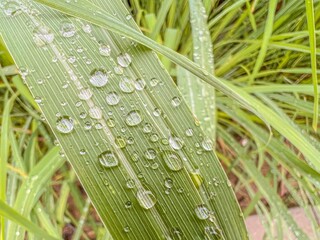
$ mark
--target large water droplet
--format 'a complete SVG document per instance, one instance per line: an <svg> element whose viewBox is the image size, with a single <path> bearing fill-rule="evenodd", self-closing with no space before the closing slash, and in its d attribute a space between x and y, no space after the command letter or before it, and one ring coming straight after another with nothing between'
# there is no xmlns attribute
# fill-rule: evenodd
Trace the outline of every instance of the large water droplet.
<svg viewBox="0 0 320 240"><path fill-rule="evenodd" d="M152 192L148 190L143 189L139 189L136 194L137 199L141 207L143 207L145 209L149 209L153 207L156 203L156 198Z"/></svg>
<svg viewBox="0 0 320 240"><path fill-rule="evenodd" d="M134 110L132 111L131 111L127 114L126 119L126 121L125 119L127 125L130 126L135 126L139 124L140 124L143 119L142 115L141 115L139 110Z"/></svg>
<svg viewBox="0 0 320 240"><path fill-rule="evenodd" d="M108 77L106 72L105 70L100 68L101 69L95 69L90 73L90 77L89 80L92 85L96 87L102 87L106 85L108 81Z"/></svg>
<svg viewBox="0 0 320 240"><path fill-rule="evenodd" d="M183 140L177 137L171 136L169 138L169 143L171 147L175 150L179 150L182 149L182 148L184 144Z"/></svg>
<svg viewBox="0 0 320 240"><path fill-rule="evenodd" d="M115 156L113 152L109 151L106 151L102 153L98 156L98 159L100 163L103 167L109 168L117 166L119 162L118 163L118 159Z"/></svg>
<svg viewBox="0 0 320 240"><path fill-rule="evenodd" d="M113 106L118 104L120 100L120 96L115 92L112 92L108 93L106 97L106 101L108 105Z"/></svg>
<svg viewBox="0 0 320 240"><path fill-rule="evenodd" d="M162 153L162 156L165 162L169 169L171 169L173 171L178 171L182 169L183 168L183 164L182 159L179 154L175 153L177 152L170 151L166 151Z"/></svg>
<svg viewBox="0 0 320 240"><path fill-rule="evenodd" d="M57 119L56 126L59 132L64 133L70 133L74 128L74 122L72 118L68 116L62 116Z"/></svg>
<svg viewBox="0 0 320 240"><path fill-rule="evenodd" d="M40 25L36 27L35 28L33 31L33 39L36 45L40 47L44 46L45 45L53 42L54 38L54 34L51 30L51 29L46 26L42 25Z"/></svg>
<svg viewBox="0 0 320 240"><path fill-rule="evenodd" d="M15 1L9 1L5 3L3 7L4 13L8 16L15 16L21 13L22 11L21 12L21 7L19 3Z"/></svg>
<svg viewBox="0 0 320 240"><path fill-rule="evenodd" d="M210 212L208 208L203 204L198 205L195 209L195 212L197 216L200 220L205 220L209 218Z"/></svg>
<svg viewBox="0 0 320 240"><path fill-rule="evenodd" d="M91 98L93 94L90 88L85 88L81 89L78 95L81 100L89 100Z"/></svg>
<svg viewBox="0 0 320 240"><path fill-rule="evenodd" d="M131 63L132 60L130 55L127 53L123 53L121 54L117 57L117 61L120 66L124 67L128 67Z"/></svg>
<svg viewBox="0 0 320 240"><path fill-rule="evenodd" d="M121 79L119 83L119 86L122 91L126 93L130 93L134 92L135 88L134 82L131 78L125 77Z"/></svg>
<svg viewBox="0 0 320 240"><path fill-rule="evenodd" d="M76 28L74 24L70 21L65 21L61 23L60 30L60 34L64 37L69 38L74 36L76 32Z"/></svg>

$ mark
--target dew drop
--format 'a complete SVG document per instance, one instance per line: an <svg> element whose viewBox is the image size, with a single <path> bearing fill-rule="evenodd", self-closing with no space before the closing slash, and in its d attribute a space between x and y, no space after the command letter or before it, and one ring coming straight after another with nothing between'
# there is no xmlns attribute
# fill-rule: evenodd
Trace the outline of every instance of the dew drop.
<svg viewBox="0 0 320 240"><path fill-rule="evenodd" d="M113 106L118 104L120 100L120 96L115 92L112 92L108 93L106 97L106 101L108 105Z"/></svg>
<svg viewBox="0 0 320 240"><path fill-rule="evenodd" d="M87 153L85 149L82 149L79 151L80 155L85 155Z"/></svg>
<svg viewBox="0 0 320 240"><path fill-rule="evenodd" d="M184 239L182 230L180 228L176 227L172 229L172 234L173 240L179 240Z"/></svg>
<svg viewBox="0 0 320 240"><path fill-rule="evenodd" d="M100 69L95 69L90 73L90 77L89 80L92 85L96 87L102 87L106 85L108 81L108 77L106 71L104 69L98 68Z"/></svg>
<svg viewBox="0 0 320 240"><path fill-rule="evenodd" d="M60 34L64 37L69 38L74 36L76 32L76 28L74 24L70 21L64 21L61 23L60 30Z"/></svg>
<svg viewBox="0 0 320 240"><path fill-rule="evenodd" d="M74 122L72 118L68 116L62 116L57 119L56 126L59 132L64 133L66 134L71 132L74 128Z"/></svg>
<svg viewBox="0 0 320 240"><path fill-rule="evenodd" d="M126 182L126 184L127 188L131 189L135 187L135 181L132 179L128 179Z"/></svg>
<svg viewBox="0 0 320 240"><path fill-rule="evenodd" d="M51 29L46 26L42 25L40 25L36 27L35 28L33 31L33 39L35 43L38 47L41 47L47 44L49 44L53 42L54 38L54 34L51 30Z"/></svg>
<svg viewBox="0 0 320 240"><path fill-rule="evenodd" d="M192 128L188 128L188 130L187 128L185 132L186 136L191 137L193 136L193 129Z"/></svg>
<svg viewBox="0 0 320 240"><path fill-rule="evenodd" d="M211 139L207 138L208 139L204 139L201 144L201 146L202 146L204 150L208 151L212 151L213 149L213 143Z"/></svg>
<svg viewBox="0 0 320 240"><path fill-rule="evenodd" d="M21 12L21 7L19 3L15 1L8 1L8 2L4 4L3 9L4 9L4 13L8 16L15 16L21 13L22 11Z"/></svg>
<svg viewBox="0 0 320 240"><path fill-rule="evenodd" d="M82 30L86 33L90 34L92 31L91 25L87 24L85 24L82 26Z"/></svg>
<svg viewBox="0 0 320 240"><path fill-rule="evenodd" d="M98 159L100 163L103 167L109 168L117 166L119 162L118 163L118 159L115 156L113 152L109 151L106 151L102 153L98 156Z"/></svg>
<svg viewBox="0 0 320 240"><path fill-rule="evenodd" d="M82 100L89 100L91 98L93 94L91 89L89 88L85 88L81 89L78 95L78 97Z"/></svg>
<svg viewBox="0 0 320 240"><path fill-rule="evenodd" d="M145 156L148 160L152 160L156 158L157 153L156 152L153 148L148 148L145 152Z"/></svg>
<svg viewBox="0 0 320 240"><path fill-rule="evenodd" d="M135 91L135 87L134 82L131 78L125 77L124 78L123 77L119 83L119 86L121 90L125 93L131 93Z"/></svg>
<svg viewBox="0 0 320 240"><path fill-rule="evenodd" d="M140 91L144 89L146 85L146 82L142 79L138 78L137 80L136 78L135 85L136 90Z"/></svg>
<svg viewBox="0 0 320 240"><path fill-rule="evenodd" d="M198 205L195 209L195 212L197 216L200 220L205 220L209 218L210 212L207 207L203 204Z"/></svg>
<svg viewBox="0 0 320 240"><path fill-rule="evenodd" d="M115 144L120 148L125 148L126 146L126 142L124 138L119 136L120 137L116 137L115 140Z"/></svg>
<svg viewBox="0 0 320 240"><path fill-rule="evenodd" d="M168 188L172 188L173 186L173 180L170 178L166 178L164 182L165 187Z"/></svg>
<svg viewBox="0 0 320 240"><path fill-rule="evenodd" d="M125 208L127 208L127 209L132 207L132 202L131 201L127 201L125 204Z"/></svg>
<svg viewBox="0 0 320 240"><path fill-rule="evenodd" d="M164 151L162 154L162 156L166 164L170 170L174 171L178 171L182 169L183 167L183 163L181 158L180 155L175 152L171 151Z"/></svg>
<svg viewBox="0 0 320 240"><path fill-rule="evenodd" d="M131 63L132 60L130 55L127 53L123 53L121 54L117 57L117 61L120 66L124 67L128 67Z"/></svg>
<svg viewBox="0 0 320 240"><path fill-rule="evenodd" d="M106 56L110 56L111 51L111 47L110 46L105 44L101 44L99 48L99 51L100 55L108 57Z"/></svg>
<svg viewBox="0 0 320 240"><path fill-rule="evenodd" d="M94 119L101 119L102 117L102 111L99 107L95 106L94 106L90 108L89 111L89 116Z"/></svg>
<svg viewBox="0 0 320 240"><path fill-rule="evenodd" d="M149 209L153 207L156 203L156 201L157 201L155 196L150 190L140 189L139 189L136 194L137 199L141 207L145 209Z"/></svg>
<svg viewBox="0 0 320 240"><path fill-rule="evenodd" d="M174 107L178 107L181 103L181 99L178 97L173 97L171 101L171 103Z"/></svg>
<svg viewBox="0 0 320 240"><path fill-rule="evenodd" d="M143 132L146 133L150 133L152 130L152 125L149 123L145 123L143 127Z"/></svg>
<svg viewBox="0 0 320 240"><path fill-rule="evenodd" d="M125 226L123 229L125 233L129 233L131 230L132 229L128 226Z"/></svg>
<svg viewBox="0 0 320 240"><path fill-rule="evenodd" d="M128 126L135 126L141 123L143 119L143 117L141 115L139 110L132 110L134 111L130 111L127 115L125 121Z"/></svg>
<svg viewBox="0 0 320 240"><path fill-rule="evenodd" d="M216 239L220 239L220 237L221 237L219 232L218 229L214 228L216 227L210 226L206 226L204 230L205 235L205 239L207 240Z"/></svg>
<svg viewBox="0 0 320 240"><path fill-rule="evenodd" d="M160 81L156 78L152 78L150 81L150 85L153 87L157 86L159 82Z"/></svg>
<svg viewBox="0 0 320 240"><path fill-rule="evenodd" d="M177 137L171 136L169 138L169 143L171 147L175 150L179 150L182 149L182 148L184 144L183 140Z"/></svg>
<svg viewBox="0 0 320 240"><path fill-rule="evenodd" d="M38 96L37 95L34 99L37 104L41 104L43 100L42 99L42 98Z"/></svg>

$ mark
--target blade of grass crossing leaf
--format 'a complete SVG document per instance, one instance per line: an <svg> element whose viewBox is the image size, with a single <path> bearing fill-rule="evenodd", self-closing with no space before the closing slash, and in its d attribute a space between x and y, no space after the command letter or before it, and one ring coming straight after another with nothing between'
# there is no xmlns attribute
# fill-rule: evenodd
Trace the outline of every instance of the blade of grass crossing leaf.
<svg viewBox="0 0 320 240"><path fill-rule="evenodd" d="M15 210L9 206L4 202L0 199L0 214L1 216L10 220L23 227L29 231L42 238L43 239L53 240L57 240L59 238L56 238L50 235L45 232L35 224L23 216L21 215Z"/></svg>
<svg viewBox="0 0 320 240"><path fill-rule="evenodd" d="M273 29L273 25L276 8L278 0L270 0L269 2L268 11L268 15L265 24L265 26L263 38L260 50L252 73L249 80L249 84L253 84L256 75L259 71L262 65L266 55L270 38L272 34Z"/></svg>
<svg viewBox="0 0 320 240"><path fill-rule="evenodd" d="M312 67L312 78L314 89L314 110L313 121L312 125L314 130L317 131L319 114L319 102L318 89L317 68L316 46L315 24L314 15L314 4L313 0L305 0L306 13L307 17L308 28L310 45L311 69Z"/></svg>
<svg viewBox="0 0 320 240"><path fill-rule="evenodd" d="M89 10L79 4L75 4L49 0L35 0L65 13L84 19L97 25L108 29L112 31L126 36L166 56L176 63L185 68L200 78L218 89L231 98L243 104L247 108L263 118L264 120L278 131L295 145L300 148L300 150L309 161L318 169L320 169L320 163L318 157L320 153L312 146L306 140L300 133L294 129L286 122L282 122L282 120L277 113L267 107L257 99L231 83L223 79L212 76L206 71L200 68L188 59L167 48L156 43L150 39L144 36L140 33L114 19L106 13L102 16L96 12L95 18L92 11L91 15Z"/></svg>
<svg viewBox="0 0 320 240"><path fill-rule="evenodd" d="M27 66L35 70L26 77L26 82L34 87L30 90L34 96L43 96L42 111L79 178L101 218L115 239L138 239L147 238L154 239L171 238L183 236L187 238L197 237L202 238L209 234L211 238L217 237L228 239L247 239L244 223L232 190L228 187L226 177L215 154L210 150L211 146L204 145L208 150L202 152L202 159L206 164L200 164L198 158L185 151L195 146L195 141L200 142L204 141L200 128L196 124L187 106L166 71L162 69L155 55L142 46L133 44L131 40L92 25L90 34L80 30L84 22L67 17L37 4L37 8L41 13L41 19L24 13L13 18L5 18L0 23L4 30L7 45L15 57L18 66ZM104 90L90 85L90 73L97 67L101 66L113 70L117 63L125 65L121 56L128 52L133 59L123 68L126 78L115 73ZM32 37L32 29L25 26L26 19L31 19L36 27L42 24L49 27L55 34L55 41L46 44L47 51L40 47L36 47ZM91 1L100 6L95 8L105 12L115 12L119 18L116 22L125 22L136 28L134 21L126 18L127 13L120 1L97 1ZM69 21L77 27L77 43L76 47L71 40L60 35L59 30L63 20ZM197 216L196 211L198 204L206 204L215 214L215 219L201 221ZM125 116L120 108L106 105L106 93L117 91L121 99L121 105L125 106ZM118 84L128 78L133 79L145 79L144 90L130 90L131 94L127 92L126 84ZM61 132L59 114L72 118L72 129L67 133ZM108 43L112 49L110 57L97 54L100 40ZM79 90L88 86L93 93L92 98L79 101ZM117 162L112 168L101 159L110 151ZM54 81L47 81L45 86L36 84L38 77L43 76L50 73ZM175 185L169 195L165 194L165 182L167 176ZM172 165L164 154L168 151L178 157L177 165ZM76 67L62 56L74 55L78 61ZM147 135L142 130L144 124L152 125L152 136ZM208 180L217 177L220 182L219 187L210 185ZM175 97L180 98L180 105L175 108L169 100ZM194 135L191 139L185 136L185 131L192 126ZM79 2L88 12L94 5L81 1ZM105 107L102 112L101 105L112 109L112 117L107 114ZM91 65L82 60L84 52L87 58L92 60ZM68 88L62 88L66 78L71 81ZM86 121L97 124L86 130ZM82 112L89 112L87 119L79 117ZM183 155L188 160L182 165L180 159ZM209 197L211 192L215 192L217 196L213 199ZM25 49L24 54L29 55L27 60L19 49ZM57 63L52 63L52 57L57 57ZM137 111L131 119L130 111ZM202 174L201 178L194 169ZM220 231L215 228L218 223ZM201 181L202 177L208 181ZM58 45L61 40L64 44Z"/></svg>

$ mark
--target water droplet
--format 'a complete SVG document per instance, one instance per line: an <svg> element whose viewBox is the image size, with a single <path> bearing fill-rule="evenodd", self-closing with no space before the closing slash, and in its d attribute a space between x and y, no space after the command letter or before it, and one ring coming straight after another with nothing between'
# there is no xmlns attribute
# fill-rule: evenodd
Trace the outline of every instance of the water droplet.
<svg viewBox="0 0 320 240"><path fill-rule="evenodd" d="M160 81L156 78L152 78L150 81L150 85L153 87L157 86L159 82Z"/></svg>
<svg viewBox="0 0 320 240"><path fill-rule="evenodd" d="M139 110L135 110L131 111L127 114L126 119L126 121L125 119L127 125L130 126L135 126L139 124L140 124L143 119L141 115Z"/></svg>
<svg viewBox="0 0 320 240"><path fill-rule="evenodd" d="M89 88L85 88L81 89L78 95L78 97L82 100L89 100L91 98L93 94L91 89Z"/></svg>
<svg viewBox="0 0 320 240"><path fill-rule="evenodd" d="M109 168L117 166L119 162L118 163L118 159L115 156L113 152L109 151L106 151L102 153L98 156L98 159L100 163L103 167L105 167Z"/></svg>
<svg viewBox="0 0 320 240"><path fill-rule="evenodd" d="M155 133L150 136L150 141L154 143L158 141L159 139L159 138L158 134Z"/></svg>
<svg viewBox="0 0 320 240"><path fill-rule="evenodd" d="M86 112L81 112L79 115L81 119L83 119L87 117L87 116Z"/></svg>
<svg viewBox="0 0 320 240"><path fill-rule="evenodd" d="M188 130L187 128L185 132L188 137L194 136L193 135L193 129L192 128L188 128Z"/></svg>
<svg viewBox="0 0 320 240"><path fill-rule="evenodd" d="M117 66L114 67L114 70L115 74L120 75L124 74L123 73L123 68L122 67L117 65Z"/></svg>
<svg viewBox="0 0 320 240"><path fill-rule="evenodd" d="M120 66L124 67L128 67L131 63L132 60L130 55L127 53L123 53L121 54L117 57L117 61Z"/></svg>
<svg viewBox="0 0 320 240"><path fill-rule="evenodd" d="M74 122L72 118L68 116L62 116L57 119L56 126L59 132L64 133L70 133L74 128Z"/></svg>
<svg viewBox="0 0 320 240"><path fill-rule="evenodd" d="M178 171L182 169L183 168L183 164L182 159L179 154L175 153L177 152L169 151L164 151L162 154L162 156L165 162L169 169L171 169L173 171Z"/></svg>
<svg viewBox="0 0 320 240"><path fill-rule="evenodd" d="M184 239L183 234L181 229L177 227L176 227L172 229L172 236L173 240L179 240Z"/></svg>
<svg viewBox="0 0 320 240"><path fill-rule="evenodd" d="M115 143L119 148L123 148L126 147L126 143L125 139L119 136L120 137L116 137L115 139Z"/></svg>
<svg viewBox="0 0 320 240"><path fill-rule="evenodd" d="M21 12L21 7L19 3L15 1L9 1L5 3L3 7L4 11L4 13L8 16L15 16L21 13L22 11Z"/></svg>
<svg viewBox="0 0 320 240"><path fill-rule="evenodd" d="M137 80L136 78L135 85L136 90L140 91L144 89L146 85L146 82L142 79L138 78Z"/></svg>
<svg viewBox="0 0 320 240"><path fill-rule="evenodd" d="M220 234L218 230L219 229L214 228L216 227L210 226L206 226L204 230L205 234L205 239L207 240L216 239L220 239Z"/></svg>
<svg viewBox="0 0 320 240"><path fill-rule="evenodd" d="M112 92L108 93L106 97L106 101L108 105L113 106L118 104L120 100L120 96L115 92Z"/></svg>
<svg viewBox="0 0 320 240"><path fill-rule="evenodd" d="M108 81L108 77L106 71L104 69L98 68L100 69L95 69L90 73L90 77L89 80L92 85L96 87L102 87L106 85Z"/></svg>
<svg viewBox="0 0 320 240"><path fill-rule="evenodd" d="M79 151L80 155L85 155L87 153L85 149L82 149Z"/></svg>
<svg viewBox="0 0 320 240"><path fill-rule="evenodd" d="M44 45L52 43L54 39L54 34L51 30L51 29L46 26L42 25L40 25L36 27L35 28L33 31L33 39L36 45L40 47L44 46Z"/></svg>
<svg viewBox="0 0 320 240"><path fill-rule="evenodd" d="M73 63L75 63L76 59L76 57L74 56L69 56L68 58L68 62Z"/></svg>
<svg viewBox="0 0 320 240"><path fill-rule="evenodd" d="M131 14L127 14L126 16L126 20L128 20L132 19L132 15Z"/></svg>
<svg viewBox="0 0 320 240"><path fill-rule="evenodd" d="M178 107L181 103L181 99L178 97L173 97L171 101L171 103L174 107Z"/></svg>
<svg viewBox="0 0 320 240"><path fill-rule="evenodd" d="M131 189L135 187L135 181L132 179L128 179L126 182L126 184L127 188Z"/></svg>
<svg viewBox="0 0 320 240"><path fill-rule="evenodd" d="M127 208L127 209L132 207L132 202L131 201L127 201L125 204L125 208Z"/></svg>
<svg viewBox="0 0 320 240"><path fill-rule="evenodd" d="M129 233L131 230L129 226L126 226L123 228L124 232Z"/></svg>
<svg viewBox="0 0 320 240"><path fill-rule="evenodd" d="M90 34L92 31L92 29L90 25L89 24L85 24L82 26L82 30L86 33Z"/></svg>
<svg viewBox="0 0 320 240"><path fill-rule="evenodd" d="M209 215L210 215L210 211L208 209L204 204L202 204L198 205L195 209L195 212L197 216L200 220L204 220L208 219Z"/></svg>
<svg viewBox="0 0 320 240"><path fill-rule="evenodd" d="M116 122L115 121L113 118L108 118L106 121L108 126L111 128L115 127Z"/></svg>
<svg viewBox="0 0 320 240"><path fill-rule="evenodd" d="M150 133L152 130L152 125L149 123L145 123L143 127L143 132L148 133Z"/></svg>
<svg viewBox="0 0 320 240"><path fill-rule="evenodd" d="M109 45L101 44L100 43L99 52L102 56L110 56L111 51L111 47Z"/></svg>
<svg viewBox="0 0 320 240"><path fill-rule="evenodd" d="M201 185L203 182L203 177L201 175L199 170L198 169L190 173L190 176L195 186L195 187L199 189Z"/></svg>
<svg viewBox="0 0 320 240"><path fill-rule="evenodd" d="M157 117L159 117L160 116L162 112L161 109L157 108L155 108L153 112L153 115Z"/></svg>
<svg viewBox="0 0 320 240"><path fill-rule="evenodd" d="M70 21L64 21L61 23L60 30L60 34L64 37L69 38L74 36L76 32L76 28L74 24Z"/></svg>
<svg viewBox="0 0 320 240"><path fill-rule="evenodd" d="M42 102L42 97L36 96L34 99L36 103L40 105Z"/></svg>
<svg viewBox="0 0 320 240"><path fill-rule="evenodd" d="M89 110L89 116L94 119L101 119L102 117L102 111L99 107L95 106L93 108L92 106Z"/></svg>
<svg viewBox="0 0 320 240"><path fill-rule="evenodd" d="M86 122L85 123L85 127L84 125L85 130L90 130L92 127L92 123L88 121Z"/></svg>
<svg viewBox="0 0 320 240"><path fill-rule="evenodd" d="M96 123L95 125L95 129L99 130L103 128L103 125L100 123Z"/></svg>
<svg viewBox="0 0 320 240"><path fill-rule="evenodd" d="M149 209L153 207L156 203L156 198L152 192L148 190L143 189L139 189L136 194L137 199L141 207L143 207L145 209Z"/></svg>
<svg viewBox="0 0 320 240"><path fill-rule="evenodd" d="M172 188L173 186L173 180L170 178L166 178L164 182L165 187L168 188Z"/></svg>
<svg viewBox="0 0 320 240"><path fill-rule="evenodd" d="M131 78L125 77L124 78L123 77L119 83L119 86L121 90L125 93L131 93L135 91L135 87L134 82Z"/></svg>
<svg viewBox="0 0 320 240"><path fill-rule="evenodd" d="M208 139L204 139L201 144L201 146L202 146L204 150L208 151L212 151L213 149L213 143L211 139L207 138Z"/></svg>
<svg viewBox="0 0 320 240"><path fill-rule="evenodd" d="M155 150L151 148L147 149L145 152L145 156L148 160L152 160L155 159L157 154Z"/></svg>
<svg viewBox="0 0 320 240"><path fill-rule="evenodd" d="M175 150L179 150L182 149L182 148L184 144L183 140L177 137L170 136L169 139L169 143L171 147Z"/></svg>
<svg viewBox="0 0 320 240"><path fill-rule="evenodd" d="M131 156L131 158L133 162L138 162L140 158L138 153L137 152L133 152Z"/></svg>

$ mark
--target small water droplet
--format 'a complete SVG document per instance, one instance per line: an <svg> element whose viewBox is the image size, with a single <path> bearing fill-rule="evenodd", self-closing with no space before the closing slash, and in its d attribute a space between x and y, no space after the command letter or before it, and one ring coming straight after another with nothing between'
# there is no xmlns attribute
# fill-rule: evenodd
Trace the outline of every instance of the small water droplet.
<svg viewBox="0 0 320 240"><path fill-rule="evenodd" d="M90 73L90 77L89 80L92 85L96 87L102 87L106 85L108 81L108 77L106 71L104 69L98 68L100 69L95 69Z"/></svg>
<svg viewBox="0 0 320 240"><path fill-rule="evenodd" d="M173 180L170 178L166 178L164 182L165 187L168 188L172 188L173 186Z"/></svg>
<svg viewBox="0 0 320 240"><path fill-rule="evenodd" d="M36 103L40 105L42 102L42 97L36 96L34 99Z"/></svg>
<svg viewBox="0 0 320 240"><path fill-rule="evenodd" d="M150 81L150 85L153 87L157 86L159 82L160 81L156 78L152 78Z"/></svg>
<svg viewBox="0 0 320 240"><path fill-rule="evenodd" d="M159 117L160 116L162 112L161 109L157 108L155 108L153 112L153 115L157 117Z"/></svg>
<svg viewBox="0 0 320 240"><path fill-rule="evenodd" d="M207 207L203 204L201 204L197 206L196 205L195 212L197 216L200 220L205 220L209 218L210 212Z"/></svg>
<svg viewBox="0 0 320 240"><path fill-rule="evenodd" d="M108 57L109 56L110 56L111 51L111 47L109 45L105 44L100 44L99 51L100 55Z"/></svg>
<svg viewBox="0 0 320 240"><path fill-rule="evenodd" d="M40 25L36 27L35 28L33 31L33 39L36 45L40 47L44 46L44 45L52 43L54 40L54 34L49 27L42 25Z"/></svg>
<svg viewBox="0 0 320 240"><path fill-rule="evenodd" d="M67 134L65 133L70 133L74 128L74 122L72 118L68 116L62 116L57 119L56 126L59 132L63 133Z"/></svg>
<svg viewBox="0 0 320 240"><path fill-rule="evenodd" d="M192 128L188 128L188 130L187 128L185 132L188 137L194 136L193 135L193 129Z"/></svg>
<svg viewBox="0 0 320 240"><path fill-rule="evenodd" d="M85 88L81 89L78 95L78 97L82 100L89 100L91 98L93 94L91 89L89 88Z"/></svg>
<svg viewBox="0 0 320 240"><path fill-rule="evenodd" d="M164 151L162 154L162 156L166 164L170 170L174 171L178 171L182 169L183 168L183 164L182 159L179 154L175 153L177 152L169 151Z"/></svg>
<svg viewBox="0 0 320 240"><path fill-rule="evenodd" d="M126 184L127 188L131 189L135 187L135 181L132 179L128 179L126 182Z"/></svg>
<svg viewBox="0 0 320 240"><path fill-rule="evenodd" d="M92 31L91 25L87 24L85 24L82 26L82 30L86 33L90 34Z"/></svg>
<svg viewBox="0 0 320 240"><path fill-rule="evenodd" d="M143 121L142 115L141 115L139 110L134 110L132 111L131 111L127 114L126 119L125 121L128 126L135 126L141 123L142 119Z"/></svg>
<svg viewBox="0 0 320 240"><path fill-rule="evenodd" d="M132 15L131 14L127 14L126 16L126 20L128 20L132 19Z"/></svg>
<svg viewBox="0 0 320 240"><path fill-rule="evenodd" d="M124 138L119 136L120 137L116 137L115 140L115 144L120 148L125 148L126 146L126 142Z"/></svg>
<svg viewBox="0 0 320 240"><path fill-rule="evenodd" d="M120 100L120 96L115 92L109 92L106 97L106 101L108 105L113 106L118 104Z"/></svg>
<svg viewBox="0 0 320 240"><path fill-rule="evenodd" d="M211 139L207 138L208 139L204 139L201 144L201 146L202 146L204 150L208 151L212 151L213 149L213 143Z"/></svg>
<svg viewBox="0 0 320 240"><path fill-rule="evenodd" d="M171 136L169 138L169 143L171 147L175 150L179 150L183 148L182 147L184 146L184 144L183 140L177 137Z"/></svg>
<svg viewBox="0 0 320 240"><path fill-rule="evenodd" d="M22 12L20 4L16 1L10 1L6 2L3 6L4 13L8 16L15 16L21 13Z"/></svg>
<svg viewBox="0 0 320 240"><path fill-rule="evenodd" d="M120 66L124 67L128 67L131 63L132 60L130 55L127 53L123 53L121 54L117 57L117 61Z"/></svg>
<svg viewBox="0 0 320 240"><path fill-rule="evenodd" d="M131 201L127 201L125 204L125 208L127 208L127 209L132 207L132 202Z"/></svg>
<svg viewBox="0 0 320 240"><path fill-rule="evenodd" d="M125 226L123 229L125 233L129 233L131 230L129 226Z"/></svg>
<svg viewBox="0 0 320 240"><path fill-rule="evenodd" d="M89 116L94 119L101 119L102 117L102 111L99 107L95 106L93 108L92 106L89 110Z"/></svg>
<svg viewBox="0 0 320 240"><path fill-rule="evenodd" d="M98 156L98 159L100 163L103 167L109 168L117 166L119 162L118 163L118 159L115 156L113 152L109 151L106 151L102 153Z"/></svg>
<svg viewBox="0 0 320 240"><path fill-rule="evenodd" d="M181 99L178 97L173 97L171 101L171 103L174 107L178 107L181 103Z"/></svg>
<svg viewBox="0 0 320 240"><path fill-rule="evenodd" d="M204 230L205 235L205 239L207 240L216 239L220 239L221 236L220 235L219 230L212 226L206 226Z"/></svg>
<svg viewBox="0 0 320 240"><path fill-rule="evenodd" d="M156 199L155 195L149 190L146 190L142 188L138 190L136 194L137 199L141 207L143 207L145 209L149 209L153 207L155 205L157 200Z"/></svg>
<svg viewBox="0 0 320 240"><path fill-rule="evenodd" d="M146 82L142 79L138 78L137 80L136 78L135 85L136 90L140 91L144 89L146 85Z"/></svg>
<svg viewBox="0 0 320 240"><path fill-rule="evenodd" d="M150 133L152 130L152 125L149 123L145 123L143 127L143 132L146 133Z"/></svg>
<svg viewBox="0 0 320 240"><path fill-rule="evenodd" d="M76 28L74 24L70 21L63 21L61 24L60 28L59 31L60 29L60 34L64 37L69 38L74 36L76 32Z"/></svg>
<svg viewBox="0 0 320 240"><path fill-rule="evenodd" d="M148 160L152 160L156 158L157 153L156 152L153 148L150 148L145 151L145 156Z"/></svg>
<svg viewBox="0 0 320 240"><path fill-rule="evenodd" d="M135 91L135 87L134 82L131 78L125 77L120 80L119 85L120 89L125 93L131 93Z"/></svg>
<svg viewBox="0 0 320 240"><path fill-rule="evenodd" d="M79 151L80 155L85 155L87 153L85 149L82 149Z"/></svg>

